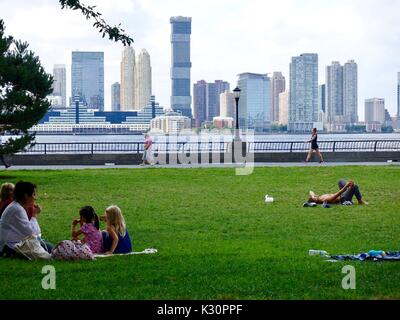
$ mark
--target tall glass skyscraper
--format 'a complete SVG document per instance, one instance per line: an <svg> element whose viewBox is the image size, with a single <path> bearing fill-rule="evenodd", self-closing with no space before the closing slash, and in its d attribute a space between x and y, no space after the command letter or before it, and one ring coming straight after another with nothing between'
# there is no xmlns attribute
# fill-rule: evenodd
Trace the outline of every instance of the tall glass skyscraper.
<svg viewBox="0 0 400 320"><path fill-rule="evenodd" d="M400 71L398 74L397 94L397 116L400 120Z"/></svg>
<svg viewBox="0 0 400 320"><path fill-rule="evenodd" d="M289 124L288 129L292 132L308 132L313 128L314 124L318 119L318 54L303 54L297 57L293 57L290 66L290 87L289 110Z"/></svg>
<svg viewBox="0 0 400 320"><path fill-rule="evenodd" d="M72 93L72 100L77 97L87 106L93 109L97 109L100 111L104 111L104 52L72 52L72 66L71 71L72 83L71 87Z"/></svg>
<svg viewBox="0 0 400 320"><path fill-rule="evenodd" d="M61 98L61 105L57 107L67 108L66 97L66 66L63 64L55 64L53 70L53 75L54 79L53 86L53 95L56 96L60 96Z"/></svg>
<svg viewBox="0 0 400 320"><path fill-rule="evenodd" d="M194 84L193 87L194 114L195 124L196 128L200 128L203 122L206 121L207 117L206 108L206 100L207 82L203 80L201 80Z"/></svg>
<svg viewBox="0 0 400 320"><path fill-rule="evenodd" d="M319 84L318 102L318 110L324 112L325 114L326 110L326 85L324 84L320 85Z"/></svg>
<svg viewBox="0 0 400 320"><path fill-rule="evenodd" d="M191 69L192 65L190 57L190 48L191 26L192 17L172 17L170 21L172 28L171 40L172 50L172 56L171 79L172 85L171 106L174 111L181 112L183 116L192 117L191 102L191 94L190 90L191 82Z"/></svg>
<svg viewBox="0 0 400 320"><path fill-rule="evenodd" d="M238 86L241 90L241 93L239 103L239 126L244 129L251 129L260 132L267 128L270 122L271 94L270 78L265 74L244 73L239 75Z"/></svg>
<svg viewBox="0 0 400 320"><path fill-rule="evenodd" d="M206 113L207 121L213 121L214 116L215 117L219 117L220 115L220 94L226 91L230 91L230 84L227 82L221 80L217 80L213 83L208 83L207 85L206 96Z"/></svg>
<svg viewBox="0 0 400 320"><path fill-rule="evenodd" d="M120 83L116 82L111 87L111 107L112 111L121 111L120 98Z"/></svg>

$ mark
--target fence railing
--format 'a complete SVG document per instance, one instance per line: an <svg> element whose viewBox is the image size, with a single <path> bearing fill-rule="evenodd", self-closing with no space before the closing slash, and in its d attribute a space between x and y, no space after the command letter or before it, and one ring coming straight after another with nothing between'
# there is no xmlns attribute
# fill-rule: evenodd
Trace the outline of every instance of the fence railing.
<svg viewBox="0 0 400 320"><path fill-rule="evenodd" d="M81 154L134 153L139 154L144 152L144 142L86 142L84 143L38 143L19 154ZM377 152L400 151L400 140L361 140L359 141L320 141L319 145L321 152ZM196 153L224 153L229 149L230 142L155 142L152 150L156 153L173 153L177 152ZM301 153L306 152L310 149L310 144L302 142L247 142L247 151L253 153Z"/></svg>

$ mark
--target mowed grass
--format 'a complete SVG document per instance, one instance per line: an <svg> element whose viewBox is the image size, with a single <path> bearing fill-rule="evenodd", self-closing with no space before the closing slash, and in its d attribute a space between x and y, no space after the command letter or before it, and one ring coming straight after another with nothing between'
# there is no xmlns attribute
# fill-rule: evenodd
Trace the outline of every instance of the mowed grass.
<svg viewBox="0 0 400 320"><path fill-rule="evenodd" d="M35 182L38 186L38 201L44 208L40 221L44 237L54 243L69 238L71 221L78 217L78 208L91 204L99 214L109 205L116 204L122 208L136 251L152 247L158 249L158 254L119 257L87 262L50 262L57 269L57 290L42 290L42 269L48 262L31 262L20 260L0 259L0 299L250 299L400 299L400 263L347 262L333 263L325 262L323 258L308 256L308 249L322 249L335 254L364 252L373 249L400 251L400 203L400 167L357 167L257 168L251 176L236 176L234 169L160 169L152 168L137 170L122 169L71 171L0 171L1 182L22 180ZM318 193L335 191L340 178L352 178L358 183L370 207L301 208L310 189ZM357 290L342 290L342 267L352 264L356 269ZM267 193L275 198L275 204L266 205L263 200Z"/></svg>

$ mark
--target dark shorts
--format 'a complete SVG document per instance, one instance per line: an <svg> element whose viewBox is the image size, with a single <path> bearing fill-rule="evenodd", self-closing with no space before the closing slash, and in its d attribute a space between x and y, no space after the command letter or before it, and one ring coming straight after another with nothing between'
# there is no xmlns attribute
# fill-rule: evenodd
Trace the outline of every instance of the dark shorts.
<svg viewBox="0 0 400 320"><path fill-rule="evenodd" d="M318 144L313 144L311 147L312 150L318 150L319 148Z"/></svg>

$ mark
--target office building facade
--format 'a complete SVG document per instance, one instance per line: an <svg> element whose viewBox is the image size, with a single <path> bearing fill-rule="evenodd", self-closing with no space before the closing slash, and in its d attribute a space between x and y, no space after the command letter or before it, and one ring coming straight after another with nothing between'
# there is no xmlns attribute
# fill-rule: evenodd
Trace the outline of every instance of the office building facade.
<svg viewBox="0 0 400 320"><path fill-rule="evenodd" d="M241 93L239 103L239 127L242 129L247 129L254 130L258 132L262 132L266 130L270 124L270 114L271 90L270 79L267 74L243 73L239 75L238 86L241 90Z"/></svg>
<svg viewBox="0 0 400 320"><path fill-rule="evenodd" d="M297 57L293 57L290 66L290 83L289 106L289 116L288 130L291 132L309 132L313 128L315 123L318 119L318 54L303 54Z"/></svg>
<svg viewBox="0 0 400 320"><path fill-rule="evenodd" d="M112 111L121 111L120 98L120 84L117 82L111 86L111 107Z"/></svg>
<svg viewBox="0 0 400 320"><path fill-rule="evenodd" d="M62 64L56 64L53 68L53 96L61 97L60 102L59 104L56 104L58 108L66 108L67 106L66 81L66 66Z"/></svg>
<svg viewBox="0 0 400 320"><path fill-rule="evenodd" d="M203 80L199 81L193 85L193 116L195 120L195 127L199 129L202 125L207 119L206 97L207 87L207 82Z"/></svg>
<svg viewBox="0 0 400 320"><path fill-rule="evenodd" d="M100 111L104 111L104 52L80 52L74 51L72 54L72 60L71 77L72 81L71 86L72 92L71 97L78 97L87 106L92 109L96 109Z"/></svg>
<svg viewBox="0 0 400 320"><path fill-rule="evenodd" d="M270 119L272 123L276 123L279 122L279 95L286 90L286 80L284 76L283 76L281 72L274 72L272 77L271 80L271 112Z"/></svg>
<svg viewBox="0 0 400 320"><path fill-rule="evenodd" d="M171 106L174 111L180 112L183 116L192 117L191 100L191 94L190 90L191 82L191 69L192 65L190 56L191 48L190 40L191 38L191 25L192 19L189 17L172 17L170 21L172 29L171 39L172 53L171 80L172 83Z"/></svg>
<svg viewBox="0 0 400 320"><path fill-rule="evenodd" d="M383 125L385 122L385 99L377 98L371 98L373 99L369 99L365 100L365 122L366 124L370 124L377 123Z"/></svg>

